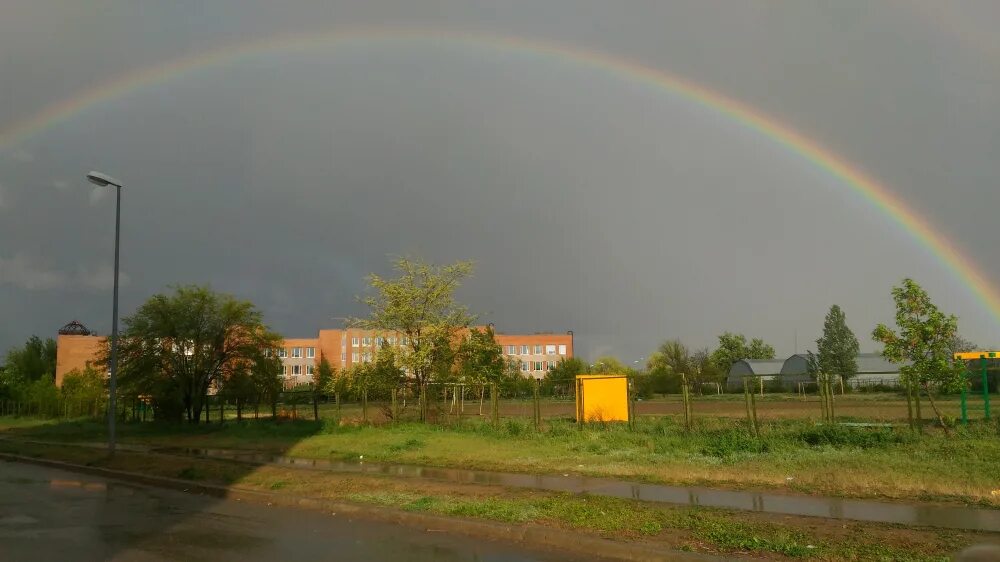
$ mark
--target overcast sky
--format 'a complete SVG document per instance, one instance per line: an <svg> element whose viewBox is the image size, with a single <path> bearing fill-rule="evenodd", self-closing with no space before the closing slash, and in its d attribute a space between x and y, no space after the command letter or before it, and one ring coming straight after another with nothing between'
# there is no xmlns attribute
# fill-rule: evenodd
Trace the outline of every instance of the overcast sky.
<svg viewBox="0 0 1000 562"><path fill-rule="evenodd" d="M364 310L355 302L368 272L387 273L390 256L405 254L440 262L473 259L478 269L459 296L501 331L576 331L579 353L592 358L606 352L637 361L666 338L679 338L693 347L710 346L725 329L764 338L785 355L813 347L830 304L841 304L864 350L875 350L869 335L876 322L892 322L891 286L909 275L922 283L942 309L959 315L962 334L981 345L1000 345L1000 325L955 273L841 181L768 138L716 112L622 74L492 46L430 40L370 41L254 54L158 80L93 106L0 150L0 351L32 335L53 336L61 325L76 318L102 334L110 331L114 199L82 178L89 169L101 170L126 182L122 214L122 315L171 283L201 283L255 301L271 325L289 337L306 337ZM1000 12L997 2L820 2L508 1L93 1L5 0L0 19L0 143L11 125L103 83L181 57L278 35L373 26L449 30L522 37L605 53L684 77L770 114L877 178L970 256L994 286L1000 283L1000 39L994 31Z"/></svg>

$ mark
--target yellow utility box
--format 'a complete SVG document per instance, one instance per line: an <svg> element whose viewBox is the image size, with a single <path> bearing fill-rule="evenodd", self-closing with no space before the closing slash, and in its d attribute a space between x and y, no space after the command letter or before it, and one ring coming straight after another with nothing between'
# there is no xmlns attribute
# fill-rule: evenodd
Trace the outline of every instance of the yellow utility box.
<svg viewBox="0 0 1000 562"><path fill-rule="evenodd" d="M576 420L588 422L629 421L628 388L628 381L626 375L601 374L597 375L576 375Z"/></svg>

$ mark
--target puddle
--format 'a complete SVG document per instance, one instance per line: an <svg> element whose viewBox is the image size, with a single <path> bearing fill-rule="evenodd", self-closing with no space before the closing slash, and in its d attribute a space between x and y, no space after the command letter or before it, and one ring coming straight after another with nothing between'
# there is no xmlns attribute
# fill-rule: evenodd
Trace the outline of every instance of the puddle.
<svg viewBox="0 0 1000 562"><path fill-rule="evenodd" d="M960 506L934 505L919 505L862 500L793 495L770 492L744 491L638 483L571 475L537 475L350 461L295 458L244 451L219 449L156 448L153 452L223 459L259 464L267 464L338 472L385 475L450 482L482 484L551 491L579 493L663 503L722 508L780 514L822 517L836 519L970 530L1000 532L1000 510Z"/></svg>
<svg viewBox="0 0 1000 562"><path fill-rule="evenodd" d="M61 489L81 489L86 491L99 492L107 492L108 488L107 484L103 482L84 481L59 479L51 479L48 483L50 489L56 490Z"/></svg>

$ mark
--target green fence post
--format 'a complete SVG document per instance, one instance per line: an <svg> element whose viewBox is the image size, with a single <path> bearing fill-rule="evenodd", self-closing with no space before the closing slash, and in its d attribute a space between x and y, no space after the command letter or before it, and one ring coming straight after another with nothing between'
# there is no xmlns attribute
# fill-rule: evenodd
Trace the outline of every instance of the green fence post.
<svg viewBox="0 0 1000 562"><path fill-rule="evenodd" d="M540 430L540 414L539 391L539 384L538 379L533 379L533 419L536 432Z"/></svg>
<svg viewBox="0 0 1000 562"><path fill-rule="evenodd" d="M962 382L960 397L961 415L961 422L963 426L968 426L967 399L967 385L968 381L966 377Z"/></svg>
<svg viewBox="0 0 1000 562"><path fill-rule="evenodd" d="M981 367L983 389L984 407L984 418L987 422L991 419L990 400L987 367L987 360L984 354L980 359Z"/></svg>

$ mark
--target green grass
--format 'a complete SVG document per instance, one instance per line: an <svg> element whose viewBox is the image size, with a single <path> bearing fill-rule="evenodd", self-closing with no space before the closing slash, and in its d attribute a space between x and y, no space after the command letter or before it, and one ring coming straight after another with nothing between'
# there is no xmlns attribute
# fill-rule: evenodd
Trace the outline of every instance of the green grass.
<svg viewBox="0 0 1000 562"><path fill-rule="evenodd" d="M387 426L341 425L329 420L274 423L269 421L200 425L122 424L121 441L158 446L258 449L302 458L364 458L368 461L542 473L571 473L668 483L787 489L804 493L864 497L946 500L1000 506L992 491L1000 488L995 469L1000 463L1000 443L995 425L976 424L946 437L936 430L919 437L905 428L853 427L817 424L809 421L765 422L761 439L752 437L741 420L698 418L696 430L688 432L672 418L641 418L634 432L619 424L590 427L581 432L569 421L552 420L540 434L528 423L510 418L497 427L474 420L444 425L409 423ZM0 429L8 436L61 441L98 441L104 439L104 424L83 420L61 423L0 419Z"/></svg>
<svg viewBox="0 0 1000 562"><path fill-rule="evenodd" d="M0 441L0 451L208 483L234 484L243 488L346 501L454 517L466 517L513 524L529 523L564 528L626 541L637 540L663 548L755 556L828 560L940 560L967 545L997 537L989 534L925 529L906 529L887 525L762 514L687 506L671 506L624 499L564 493L501 489L475 484L447 484L375 475L350 475L273 466L254 468L229 462L120 451L111 459L100 449Z"/></svg>
<svg viewBox="0 0 1000 562"><path fill-rule="evenodd" d="M945 560L948 552L960 547L945 534L932 533L921 538L921 546L915 549L912 545L894 546L878 539L856 535L846 538L824 538L799 526L741 519L726 511L701 508L676 508L664 509L637 502L611 498L563 494L552 494L535 498L464 498L452 496L432 496L403 492L365 492L348 495L348 499L356 502L450 516L469 517L512 523L547 521L574 529L594 531L607 536L626 537L656 537L668 530L685 532L678 547L693 551L692 545L707 545L712 550L727 553L776 554L794 558L812 558L842 560L869 559L896 560Z"/></svg>

